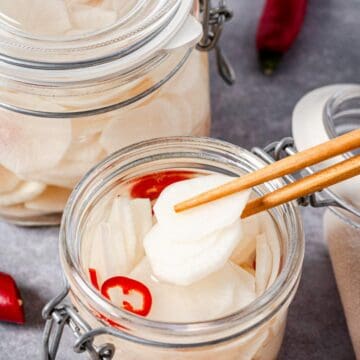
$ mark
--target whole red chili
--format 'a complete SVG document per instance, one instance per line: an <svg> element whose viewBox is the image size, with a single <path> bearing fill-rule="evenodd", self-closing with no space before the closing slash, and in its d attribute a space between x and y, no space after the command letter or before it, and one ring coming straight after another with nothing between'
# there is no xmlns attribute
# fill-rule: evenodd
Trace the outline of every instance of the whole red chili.
<svg viewBox="0 0 360 360"><path fill-rule="evenodd" d="M189 171L165 171L144 176L138 179L132 186L130 191L131 197L136 198L147 198L151 200L157 199L162 191L168 186L174 183L181 181L186 180L193 177L193 172Z"/></svg>
<svg viewBox="0 0 360 360"><path fill-rule="evenodd" d="M257 30L256 40L260 65L266 74L270 74L274 71L284 54L292 45L301 29L305 16L307 4L307 0L266 0L262 15Z"/></svg>
<svg viewBox="0 0 360 360"><path fill-rule="evenodd" d="M142 305L140 308L136 308L129 302L125 300L123 301L122 305L124 309L131 312L141 316L147 316L151 310L152 302L152 298L151 294L149 290L145 285L138 281L127 277L120 276L116 276L106 280L103 284L101 288L101 292L103 296L110 300L110 296L109 291L115 288L120 288L124 295L129 295L132 293L137 293L141 295L142 299Z"/></svg>
<svg viewBox="0 0 360 360"><path fill-rule="evenodd" d="M19 291L14 280L10 275L0 272L0 321L11 322L19 324L24 324L25 320L24 314L23 303L21 299Z"/></svg>

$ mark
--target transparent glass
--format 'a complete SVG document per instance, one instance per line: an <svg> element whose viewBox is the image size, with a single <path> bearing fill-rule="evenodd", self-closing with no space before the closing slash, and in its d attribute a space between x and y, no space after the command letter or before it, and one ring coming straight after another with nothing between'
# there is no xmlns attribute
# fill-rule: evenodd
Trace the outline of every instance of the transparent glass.
<svg viewBox="0 0 360 360"><path fill-rule="evenodd" d="M324 235L328 245L336 279L344 309L355 352L358 358L360 356L360 330L358 325L360 320L358 309L358 300L360 297L360 289L357 275L360 262L360 250L359 246L360 234L360 177L358 176L327 191L328 195L343 205L344 209L336 208L331 208L327 209L324 215ZM337 136L355 129L360 128L360 90L353 89L348 91L342 91L334 95L327 103L325 107L323 120L330 139ZM343 158L351 156L354 154L345 154Z"/></svg>
<svg viewBox="0 0 360 360"><path fill-rule="evenodd" d="M0 64L0 217L8 221L24 225L46 225L59 223L63 208L73 187L89 169L109 154L127 145L155 137L188 135L205 136L210 133L210 109L208 63L207 55L194 49L195 44L188 44L174 49L159 49L149 57L134 59L124 67L124 58L112 58L107 52L101 60L92 58L90 63L75 62L71 63L45 63L38 60L4 62ZM166 14L169 18L179 1L161 2L165 10L162 17L157 14L162 23ZM50 54L51 50L34 50L31 54ZM57 48L56 52L69 55L72 51ZM49 44L43 39L37 39L38 44ZM147 24L151 27L148 23L151 17L148 13ZM134 2L134 7L140 6L138 2ZM98 35L91 34L91 40Z"/></svg>
<svg viewBox="0 0 360 360"><path fill-rule="evenodd" d="M265 165L260 159L249 152L231 144L206 138L184 137L152 140L128 147L113 154L88 173L73 193L65 210L60 233L60 257L64 273L70 287L70 299L81 315L93 328L110 326L109 321L121 324L122 328L115 331L112 335L101 336L96 339L96 343L113 343L116 350L115 359L204 359L208 358L225 359L276 359L283 338L288 308L295 294L299 282L304 253L304 241L301 221L297 207L293 202L273 209L270 214L277 227L281 241L281 271L273 285L252 303L241 310L225 317L209 321L190 323L169 323L149 320L124 311L102 297L98 293L90 284L83 263L87 251L85 231L87 224L91 223L104 200L118 187L147 174L168 170L185 170L200 173L221 173L231 175L239 175L254 171ZM283 186L284 180L277 180L255 188L255 194L260 195Z"/></svg>

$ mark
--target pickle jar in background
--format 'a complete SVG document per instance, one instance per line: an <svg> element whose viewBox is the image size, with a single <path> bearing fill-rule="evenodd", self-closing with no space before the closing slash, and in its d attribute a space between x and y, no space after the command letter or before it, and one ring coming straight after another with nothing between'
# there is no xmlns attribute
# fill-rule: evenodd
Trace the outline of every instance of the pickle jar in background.
<svg viewBox="0 0 360 360"><path fill-rule="evenodd" d="M198 51L196 46L202 36L202 12L197 1L190 0L114 1L39 1L3 0L0 5L0 85L0 218L22 225L42 225L58 223L68 196L79 179L93 166L109 154L123 147L139 141L157 137L187 135L205 136L209 134L210 120L209 82L207 53Z"/></svg>
<svg viewBox="0 0 360 360"><path fill-rule="evenodd" d="M324 214L323 226L324 230L324 237L329 249L330 256L349 330L356 354L360 357L360 341L358 301L360 297L359 279L357 275L360 262L360 175L324 190L324 197L329 205ZM336 84L317 89L304 96L299 102L294 111L293 120L293 134L296 146L299 151L303 150L321 143L353 130L360 128L360 86L355 84ZM355 151L327 161L312 170L317 170L323 166L328 166L344 160L359 153Z"/></svg>

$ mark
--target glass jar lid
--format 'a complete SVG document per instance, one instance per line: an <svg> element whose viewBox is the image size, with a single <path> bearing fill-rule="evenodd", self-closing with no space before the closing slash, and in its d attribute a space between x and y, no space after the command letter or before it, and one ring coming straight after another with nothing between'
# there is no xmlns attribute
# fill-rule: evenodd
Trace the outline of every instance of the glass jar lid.
<svg viewBox="0 0 360 360"><path fill-rule="evenodd" d="M45 64L51 64L53 68L59 67L73 68L89 62L96 64L123 57L142 48L140 57L148 56L165 45L183 25L190 14L193 4L193 0L39 0L1 0L0 5L0 57L7 62L33 67L38 67Z"/></svg>
<svg viewBox="0 0 360 360"><path fill-rule="evenodd" d="M302 151L341 135L352 130L359 128L360 124L359 118L360 114L360 85L352 84L337 84L319 88L312 91L305 95L296 105L293 113L292 126L292 133L297 151ZM360 213L360 176L357 176L332 186L324 191L344 209L358 217ZM311 172L333 165L344 160L353 154L350 153L335 157L312 167Z"/></svg>

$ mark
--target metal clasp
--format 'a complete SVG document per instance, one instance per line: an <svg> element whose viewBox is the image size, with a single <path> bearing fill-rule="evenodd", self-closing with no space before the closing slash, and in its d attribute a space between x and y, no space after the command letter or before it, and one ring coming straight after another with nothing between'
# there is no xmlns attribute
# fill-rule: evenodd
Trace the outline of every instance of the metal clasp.
<svg viewBox="0 0 360 360"><path fill-rule="evenodd" d="M297 151L295 147L293 138L287 137L279 141L274 142L268 145L264 149L257 147L253 148L252 152L266 162L271 163L281 159L287 156L294 155ZM340 199L331 194L331 198L327 193L326 188L325 190L297 199L298 204L305 207L310 206L315 208L326 207L337 207L349 211L348 206ZM283 178L289 183L293 182L297 179L292 175L288 175ZM309 175L314 172L309 168L303 170Z"/></svg>
<svg viewBox="0 0 360 360"><path fill-rule="evenodd" d="M218 0L218 7L211 7L211 0L200 0L201 11L203 15L203 36L197 45L197 49L201 51L210 51L215 49L218 69L219 73L226 83L230 85L234 84L236 78L235 73L229 61L219 45L219 40L223 30L224 24L233 17L233 13L227 6L225 0Z"/></svg>
<svg viewBox="0 0 360 360"><path fill-rule="evenodd" d="M110 360L114 357L115 349L113 345L107 343L100 346L96 346L93 344L95 336L106 332L100 328L95 331L81 318L76 310L71 306L62 303L67 296L70 288L66 286L63 291L46 305L43 311L43 317L46 321L43 338L43 360L55 360L57 355L60 343L65 326L69 326L76 338L76 341L74 345L74 351L77 353L81 353L87 351L92 360Z"/></svg>

